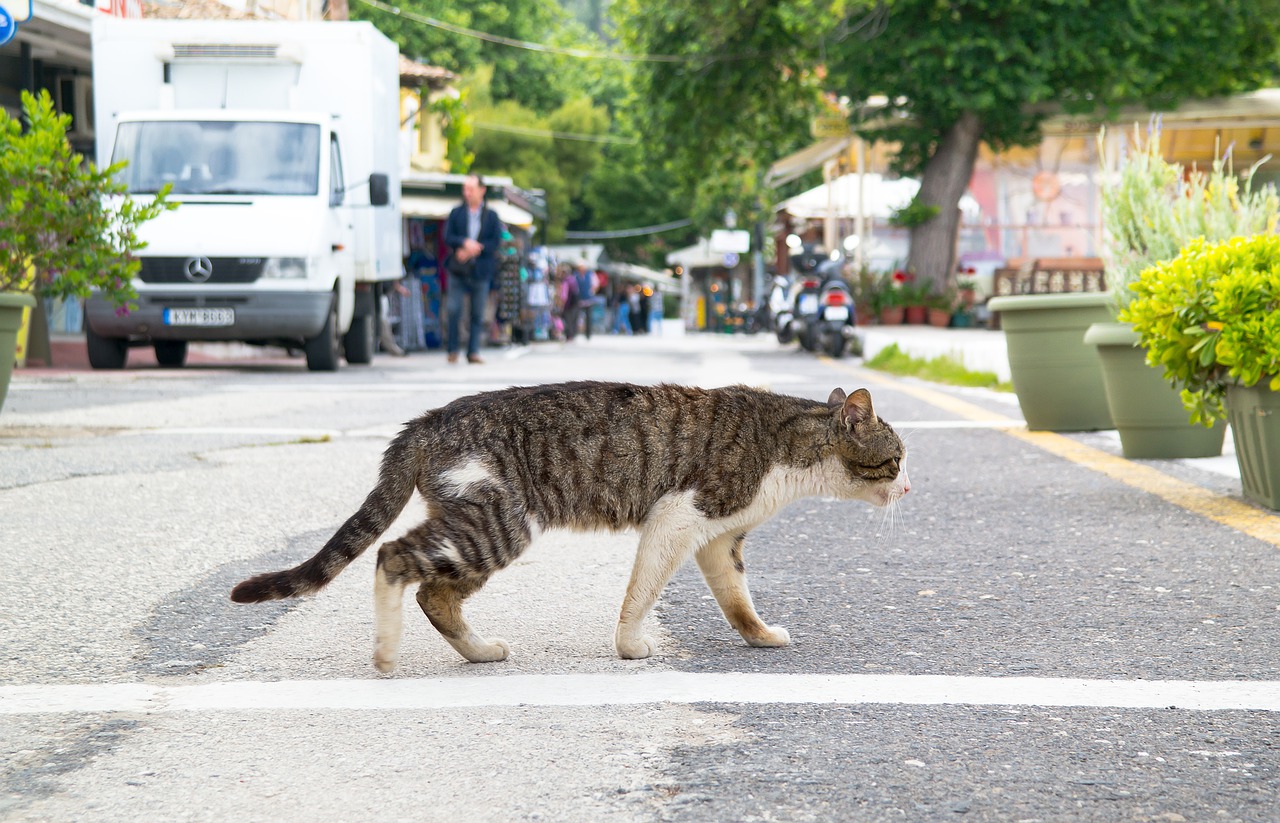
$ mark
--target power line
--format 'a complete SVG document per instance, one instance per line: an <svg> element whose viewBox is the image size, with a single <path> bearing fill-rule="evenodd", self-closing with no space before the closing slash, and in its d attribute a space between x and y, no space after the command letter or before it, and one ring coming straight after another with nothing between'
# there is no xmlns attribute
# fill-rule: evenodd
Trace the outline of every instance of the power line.
<svg viewBox="0 0 1280 823"><path fill-rule="evenodd" d="M529 127L513 126L486 122L472 121L472 126L477 129L538 136L548 136L558 139L576 140L586 142L609 143L627 145L634 145L639 141L634 138L622 138L605 135L597 135L556 131Z"/></svg>
<svg viewBox="0 0 1280 823"><path fill-rule="evenodd" d="M615 239L641 236L660 233L692 225L692 220L684 219L667 223L637 228L611 231L565 231L566 240L594 240Z"/></svg>
<svg viewBox="0 0 1280 823"><path fill-rule="evenodd" d="M453 24L384 3L379 0L359 0L367 5L384 12L410 19L423 24L461 35L475 38L498 44L540 52L582 58L611 59L632 62L705 62L708 57L685 55L636 54L595 51L583 49L553 46L496 35Z"/></svg>

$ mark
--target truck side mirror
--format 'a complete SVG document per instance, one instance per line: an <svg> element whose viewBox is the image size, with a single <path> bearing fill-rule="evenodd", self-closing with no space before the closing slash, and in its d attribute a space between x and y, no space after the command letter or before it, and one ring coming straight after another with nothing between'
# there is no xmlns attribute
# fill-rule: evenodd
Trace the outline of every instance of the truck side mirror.
<svg viewBox="0 0 1280 823"><path fill-rule="evenodd" d="M370 204L376 207L388 205L390 201L389 192L389 184L388 175L381 173L372 173L369 178L369 190Z"/></svg>

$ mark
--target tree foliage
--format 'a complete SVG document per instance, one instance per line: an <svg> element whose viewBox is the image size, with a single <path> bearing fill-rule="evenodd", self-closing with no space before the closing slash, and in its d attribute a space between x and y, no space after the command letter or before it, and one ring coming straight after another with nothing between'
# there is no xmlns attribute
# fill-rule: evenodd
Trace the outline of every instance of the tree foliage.
<svg viewBox="0 0 1280 823"><path fill-rule="evenodd" d="M130 282L141 265L132 254L146 245L137 235L138 226L176 205L167 201L168 187L142 203L123 196L126 187L112 179L124 162L100 170L72 151L65 132L72 118L56 113L47 90L37 96L22 92L23 113L29 127L24 131L21 123L0 109L0 291L34 292L50 298L85 298L95 289L122 309L137 295ZM28 269L34 269L34 279L27 279Z"/></svg>
<svg viewBox="0 0 1280 823"><path fill-rule="evenodd" d="M1206 8L1202 2L1116 3L1105 0L774 0L717 0L655 9L639 0L618 0L622 39L631 49L700 57L694 62L648 64L639 71L638 86L658 129L669 138L676 167L701 180L727 158L751 156L762 162L778 157L806 112L815 85L859 103L877 94L890 101L874 120L858 124L868 136L899 142L898 169L922 176L921 202L941 208L938 218L912 228L912 263L924 279L941 280L950 272L959 206L980 141L997 148L1035 143L1042 118L1054 112L1107 112L1131 103L1168 108L1183 99L1253 89L1273 75L1280 24L1280 0L1248 0Z"/></svg>

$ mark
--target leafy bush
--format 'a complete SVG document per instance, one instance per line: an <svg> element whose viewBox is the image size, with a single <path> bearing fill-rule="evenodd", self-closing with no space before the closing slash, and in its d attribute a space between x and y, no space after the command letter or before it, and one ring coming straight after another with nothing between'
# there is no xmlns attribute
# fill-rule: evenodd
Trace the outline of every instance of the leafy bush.
<svg viewBox="0 0 1280 823"><path fill-rule="evenodd" d="M1194 421L1210 425L1214 419L1225 419L1223 400L1227 383L1251 386L1266 378L1272 391L1280 390L1280 235L1263 234L1211 243L1199 238L1188 244L1175 258L1144 270L1132 288L1135 296L1118 318L1134 325L1151 365L1164 368L1165 377L1178 387Z"/></svg>
<svg viewBox="0 0 1280 823"><path fill-rule="evenodd" d="M1158 120L1153 120L1145 141L1135 124L1131 147L1116 177L1105 177L1101 192L1108 258L1107 280L1121 308L1132 299L1131 285L1137 281L1144 270L1160 262L1174 258L1187 243L1198 236L1215 243L1233 237L1274 231L1280 216L1280 200L1273 185L1253 189L1253 168L1242 179L1234 174L1227 160L1216 159L1211 171L1187 170L1179 164L1167 162L1160 154L1160 132ZM1104 130L1099 136L1099 153L1105 161Z"/></svg>
<svg viewBox="0 0 1280 823"><path fill-rule="evenodd" d="M24 91L21 98L28 128L24 134L21 122L0 109L0 290L33 293L52 298L84 298L97 289L122 311L136 295L131 282L140 265L132 254L146 245L137 235L138 226L176 204L167 202L168 186L153 199L141 204L123 196L126 188L112 178L124 166L123 162L100 170L72 151L65 134L71 117L57 114L46 90L37 98Z"/></svg>

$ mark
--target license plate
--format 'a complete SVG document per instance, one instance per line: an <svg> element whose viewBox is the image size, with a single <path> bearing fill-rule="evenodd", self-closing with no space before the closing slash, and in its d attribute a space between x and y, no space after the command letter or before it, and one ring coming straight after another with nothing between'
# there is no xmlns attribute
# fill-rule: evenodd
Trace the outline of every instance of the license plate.
<svg viewBox="0 0 1280 823"><path fill-rule="evenodd" d="M234 309L228 308L171 308L164 311L164 324L168 326L184 326L217 327L234 325L235 320Z"/></svg>
<svg viewBox="0 0 1280 823"><path fill-rule="evenodd" d="M818 306L818 298L816 294L803 294L799 296L798 309L801 314L809 314L816 313Z"/></svg>
<svg viewBox="0 0 1280 823"><path fill-rule="evenodd" d="M848 308L843 306L830 306L825 309L824 315L824 319L830 321L847 321L849 316Z"/></svg>

